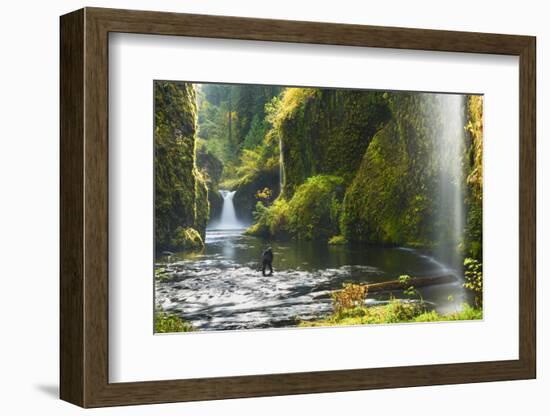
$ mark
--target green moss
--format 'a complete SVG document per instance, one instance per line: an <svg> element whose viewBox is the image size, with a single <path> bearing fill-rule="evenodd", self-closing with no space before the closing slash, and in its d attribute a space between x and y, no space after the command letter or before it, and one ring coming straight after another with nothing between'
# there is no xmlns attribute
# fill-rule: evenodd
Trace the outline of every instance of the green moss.
<svg viewBox="0 0 550 416"><path fill-rule="evenodd" d="M434 322L443 321L466 320L479 320L483 319L483 312L481 308L476 308L466 304L465 303L460 311L448 314L442 315L434 311L426 312L419 315L414 318L414 322Z"/></svg>
<svg viewBox="0 0 550 416"><path fill-rule="evenodd" d="M343 179L336 176L322 175L309 177L305 183L299 186L289 203L288 210L288 227L291 234L298 239L317 239L315 238L327 239L338 233L338 222L344 190L343 183Z"/></svg>
<svg viewBox="0 0 550 416"><path fill-rule="evenodd" d="M405 233L414 234L414 232L404 229L404 225L409 225L414 221L418 221L418 216L412 216L420 211L416 208L409 207L410 201L405 192L405 185L404 178L408 169L408 157L405 142L399 134L398 126L396 122L391 122L375 135L367 151L356 175L346 192L343 204L343 210L341 220L341 230L346 239L354 241L363 241L389 244L402 242L406 240Z"/></svg>
<svg viewBox="0 0 550 416"><path fill-rule="evenodd" d="M186 228L178 227L174 234L174 239L171 246L182 248L180 249L189 249L193 250L202 249L204 246L203 238L199 232L193 228L189 227Z"/></svg>
<svg viewBox="0 0 550 416"><path fill-rule="evenodd" d="M445 235L445 230L451 225L439 215L439 191L441 164L438 149L445 127L442 111L441 97L431 94L405 93L388 94L393 119L375 135L364 156L360 166L346 193L341 221L342 234L351 241L361 241L378 244L393 244L430 247L438 236Z"/></svg>
<svg viewBox="0 0 550 416"><path fill-rule="evenodd" d="M390 116L388 104L382 93L377 92L308 88L288 88L283 95L277 112L274 116L274 129L281 141L284 170L284 187L283 194L290 199L298 187L308 178L316 175L327 174L341 177L346 184L351 180L374 133L386 123Z"/></svg>
<svg viewBox="0 0 550 416"><path fill-rule="evenodd" d="M260 203L257 205L255 215L256 223L247 232L253 235L280 237L292 237L298 239L328 239L338 233L338 224L344 190L342 178L328 175L320 175L308 178L305 183L299 186L292 198L288 201L282 197L278 198L269 208Z"/></svg>
<svg viewBox="0 0 550 416"><path fill-rule="evenodd" d="M463 305L461 310L450 314L439 314L435 311L426 311L417 303L403 302L398 300L394 300L386 305L369 307L356 307L330 316L324 319L312 321L301 321L298 326L305 327L315 327L338 326L380 324L420 322L431 322L465 320L479 320L483 318L483 313L481 309L472 307L466 304Z"/></svg>
<svg viewBox="0 0 550 416"><path fill-rule="evenodd" d="M467 105L468 109L467 113L468 117L466 129L468 133L467 160L465 167L467 179L466 196L466 205L467 209L465 235L464 242L464 251L466 255L481 261L482 257L482 220L483 166L482 167L483 141L483 96L469 96Z"/></svg>
<svg viewBox="0 0 550 416"><path fill-rule="evenodd" d="M329 245L344 245L348 243L347 239L343 236L341 235L337 235L332 237L331 237L328 242Z"/></svg>
<svg viewBox="0 0 550 416"><path fill-rule="evenodd" d="M252 235L264 237L276 237L281 239L285 239L291 236L288 223L289 211L289 203L283 198L279 198L270 207L265 207L261 202L257 202L256 208L254 215L256 221L254 225L249 228L246 232L248 235Z"/></svg>
<svg viewBox="0 0 550 416"><path fill-rule="evenodd" d="M193 326L189 323L185 321L178 316L177 315L160 311L155 311L155 333L164 333L187 332L191 332L195 330Z"/></svg>
<svg viewBox="0 0 550 416"><path fill-rule="evenodd" d="M154 156L155 176L155 242L157 250L186 248L178 244L182 241L179 230L191 227L204 237L206 224L209 214L208 193L205 181L195 165L195 156L197 112L195 89L191 83L158 81L154 83L155 91L155 123L154 134L155 152Z"/></svg>

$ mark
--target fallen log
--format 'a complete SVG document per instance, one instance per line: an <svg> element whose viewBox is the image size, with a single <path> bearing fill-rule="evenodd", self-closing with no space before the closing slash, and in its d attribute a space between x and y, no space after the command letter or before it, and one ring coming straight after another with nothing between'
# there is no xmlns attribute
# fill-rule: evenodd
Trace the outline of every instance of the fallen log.
<svg viewBox="0 0 550 416"><path fill-rule="evenodd" d="M368 294L376 292L398 290L404 290L412 286L416 288L440 284L457 282L457 278L453 275L440 275L442 276L422 277L412 277L404 284L397 279L378 283L367 284Z"/></svg>

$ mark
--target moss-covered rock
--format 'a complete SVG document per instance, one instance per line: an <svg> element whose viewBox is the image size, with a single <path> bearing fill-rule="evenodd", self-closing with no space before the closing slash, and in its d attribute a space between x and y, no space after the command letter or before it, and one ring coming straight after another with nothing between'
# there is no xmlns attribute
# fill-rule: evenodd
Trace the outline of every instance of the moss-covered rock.
<svg viewBox="0 0 550 416"><path fill-rule="evenodd" d="M155 152L154 156L155 176L155 242L157 251L167 249L181 249L189 247L181 237L181 230L192 228L203 238L209 214L208 191L203 177L195 166L195 153L197 122L197 111L195 91L191 83L158 81L155 84L155 125L154 132Z"/></svg>
<svg viewBox="0 0 550 416"><path fill-rule="evenodd" d="M328 240L328 244L331 245L343 245L348 244L348 242L346 238L342 235L337 235L332 237Z"/></svg>
<svg viewBox="0 0 550 416"><path fill-rule="evenodd" d="M355 177L346 192L341 220L342 233L348 240L380 244L410 244L416 246L431 246L448 224L442 221L438 215L440 174L442 165L441 154L438 150L445 127L445 121L441 115L444 97L431 94L405 93L393 93L389 98L392 115L391 121L375 135L363 158Z"/></svg>
<svg viewBox="0 0 550 416"><path fill-rule="evenodd" d="M326 175L320 175L308 178L305 182L297 188L295 194L289 202L288 217L288 227L290 232L295 238L302 239L323 239L327 240L338 232L338 220L340 213L342 201L345 189L343 185L344 181L341 177Z"/></svg>
<svg viewBox="0 0 550 416"><path fill-rule="evenodd" d="M256 224L248 230L249 234L267 237L268 236L280 238L285 237L310 240L315 239L322 239L327 240L338 232L338 220L341 208L341 203L344 193L343 179L335 176L325 175L309 177L304 183L298 187L293 197L288 201L283 197L278 198L272 206L264 207L260 202L256 209Z"/></svg>
<svg viewBox="0 0 550 416"><path fill-rule="evenodd" d="M398 125L392 121L386 127L376 134L353 181L348 188L344 200L341 221L341 230L346 239L354 241L362 241L386 243L397 243L403 240L402 218L403 210L409 202L404 193L404 184L402 180L407 171L407 155L405 145L398 132Z"/></svg>
<svg viewBox="0 0 550 416"><path fill-rule="evenodd" d="M188 249L195 250L204 248L204 243L203 239L198 231L191 227L184 228L182 227L178 227L175 232L172 244L173 247L177 247L183 249Z"/></svg>
<svg viewBox="0 0 550 416"><path fill-rule="evenodd" d="M466 148L467 154L467 162L465 165L467 181L466 194L466 204L467 208L464 247L465 254L477 260L481 260L482 256L482 207L483 175L482 164L483 148L482 144L483 136L483 96L469 96L467 103L467 124L466 129L468 133L468 144Z"/></svg>
<svg viewBox="0 0 550 416"><path fill-rule="evenodd" d="M385 95L381 92L306 88L288 88L283 95L278 112L274 119L274 128L277 132L281 141L284 170L284 186L283 194L290 199L298 187L312 176L324 174L340 176L346 185L351 181L374 134L388 121L391 115Z"/></svg>

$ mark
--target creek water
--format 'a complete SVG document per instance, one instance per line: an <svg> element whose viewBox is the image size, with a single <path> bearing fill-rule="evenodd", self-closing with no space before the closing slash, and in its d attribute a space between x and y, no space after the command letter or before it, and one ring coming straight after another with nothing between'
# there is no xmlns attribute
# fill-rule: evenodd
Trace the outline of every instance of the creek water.
<svg viewBox="0 0 550 416"><path fill-rule="evenodd" d="M295 326L298 319L306 320L322 318L332 312L330 291L341 288L344 282L371 283L394 279L401 275L406 274L417 277L434 276L458 272L429 256L408 248L359 246L332 246L320 241L301 241L269 242L259 238L245 235L242 229L218 229L207 229L205 247L202 252L185 252L157 258L157 267L168 268L169 278L155 281L155 301L163 310L177 314L201 330L224 330ZM456 283L436 285L418 289L425 301L430 303L438 312L445 313L459 310L466 297L461 280L457 279ZM264 277L259 270L262 251L268 246L272 246L274 254L274 275ZM367 304L386 303L390 295L381 293L367 297ZM394 297L405 297L401 292L393 292Z"/></svg>

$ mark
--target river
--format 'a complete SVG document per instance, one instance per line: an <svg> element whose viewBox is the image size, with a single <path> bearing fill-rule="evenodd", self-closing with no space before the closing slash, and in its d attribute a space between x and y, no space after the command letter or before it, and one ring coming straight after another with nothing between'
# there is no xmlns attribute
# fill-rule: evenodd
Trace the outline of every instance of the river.
<svg viewBox="0 0 550 416"><path fill-rule="evenodd" d="M269 243L259 238L245 235L244 229L207 230L204 250L200 252L185 252L157 258L156 267L169 268L170 278L155 281L155 301L163 310L177 314L200 330L229 330L295 326L299 319L305 320L318 319L332 313L330 291L341 288L344 282L371 283L394 279L401 275L406 274L416 277L431 276L453 273L460 274L431 257L412 249L395 247L349 246L331 246L321 241L290 241ZM466 297L461 280L457 279L455 283L436 285L418 289L425 301L432 305L439 313L447 313L459 310ZM274 275L264 277L258 269L262 252L268 245L272 246L274 254ZM367 297L367 305L387 302L389 295L382 293ZM404 297L403 293L394 293L394 297Z"/></svg>

